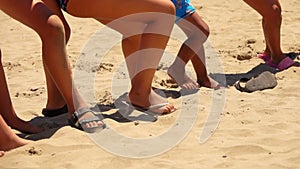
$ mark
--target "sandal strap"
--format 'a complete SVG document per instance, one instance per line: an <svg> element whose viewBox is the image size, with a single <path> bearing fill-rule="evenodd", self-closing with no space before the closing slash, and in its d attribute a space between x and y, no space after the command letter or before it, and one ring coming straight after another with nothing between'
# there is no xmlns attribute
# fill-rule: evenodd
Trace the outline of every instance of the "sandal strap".
<svg viewBox="0 0 300 169"><path fill-rule="evenodd" d="M86 107L79 109L75 111L72 115L70 119L68 119L68 123L73 127L77 128L81 130L83 130L83 129L79 123L79 118L87 112L92 112L93 114L93 112L90 108Z"/></svg>
<svg viewBox="0 0 300 169"><path fill-rule="evenodd" d="M81 130L83 130L89 133L91 133L104 128L106 127L105 123L104 122L102 127L97 126L99 127L85 128L85 130L82 126L93 121L102 121L103 118L98 117L90 108L86 107L79 109L74 112L71 117L68 121L71 126ZM94 116L88 117L90 118L85 118L81 120L79 120L85 113L89 112L93 113Z"/></svg>
<svg viewBox="0 0 300 169"><path fill-rule="evenodd" d="M74 114L77 118L81 118L80 117L88 112L90 112L94 114L95 116L95 113L88 107L84 107L82 108L81 108L75 111Z"/></svg>
<svg viewBox="0 0 300 169"><path fill-rule="evenodd" d="M249 81L250 79L251 78L246 78L244 77L242 78L235 83L234 85L236 89L242 92L251 92L244 87L242 87L240 83L245 83Z"/></svg>

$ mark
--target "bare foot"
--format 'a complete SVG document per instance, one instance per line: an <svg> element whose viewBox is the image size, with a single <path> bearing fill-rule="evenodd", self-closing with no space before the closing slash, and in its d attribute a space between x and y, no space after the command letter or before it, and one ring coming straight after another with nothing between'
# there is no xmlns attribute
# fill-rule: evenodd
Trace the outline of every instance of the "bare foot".
<svg viewBox="0 0 300 169"><path fill-rule="evenodd" d="M5 152L4 151L0 151L0 157L4 156L5 154Z"/></svg>
<svg viewBox="0 0 300 169"><path fill-rule="evenodd" d="M128 95L128 99L130 103L141 108L142 109L148 110L158 114L168 114L174 112L176 109L174 105L170 103L168 103L166 99L157 94L152 88L151 91L149 95L145 94L146 93L141 94L133 93L135 92L130 92Z"/></svg>
<svg viewBox="0 0 300 169"><path fill-rule="evenodd" d="M201 87L205 87L209 88L214 89L216 90L221 88L221 85L216 81L209 76L204 77L198 78L198 80L197 81L200 86Z"/></svg>
<svg viewBox="0 0 300 169"><path fill-rule="evenodd" d="M8 151L25 145L29 143L32 143L33 141L28 140L21 138L14 134L14 135L9 136L12 138L5 138L5 139L2 144L2 139L1 142L0 148L2 151L3 156L6 153L3 151ZM0 153L1 155L1 151Z"/></svg>
<svg viewBox="0 0 300 169"><path fill-rule="evenodd" d="M183 67L172 65L171 65L167 72L168 74L181 88L190 90L194 90L199 88L199 85L193 80L189 77L185 71L185 68Z"/></svg>
<svg viewBox="0 0 300 169"><path fill-rule="evenodd" d="M17 119L9 121L7 121L7 124L12 128L24 133L28 133L33 134L38 133L43 131L43 129L38 127L34 126L28 122L25 121L17 117Z"/></svg>

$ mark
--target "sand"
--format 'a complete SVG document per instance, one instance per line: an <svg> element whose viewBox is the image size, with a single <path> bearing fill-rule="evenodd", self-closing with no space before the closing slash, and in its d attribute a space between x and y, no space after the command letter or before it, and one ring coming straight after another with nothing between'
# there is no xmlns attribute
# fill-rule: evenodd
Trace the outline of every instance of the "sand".
<svg viewBox="0 0 300 169"><path fill-rule="evenodd" d="M35 142L8 152L0 160L0 168L24 168L32 169L36 168L97 169L101 168L110 169L122 168L131 169L154 169L158 168L169 169L250 168L295 169L300 167L300 144L299 95L300 71L298 67L292 67L287 70L276 73L278 84L275 88L251 93L239 92L233 85L239 78L252 75L265 70L270 70L256 54L264 50L264 43L261 25L261 17L242 1L227 0L199 1L191 0L198 12L210 26L210 37L206 44L207 48L208 68L212 76L220 80L225 77L228 88L219 91L203 88L193 93L182 92L176 85L167 81L166 69L172 61L168 56L164 56L152 86L163 89L168 98L180 109L172 114L158 117L134 111L129 116L129 120L119 115L128 113L123 107L122 96L127 88L128 81L119 42L115 44L95 68L95 80L91 84L95 92L95 102L103 111L108 128L101 133L90 135L65 125L67 117L63 115L55 118L46 118L42 116L41 111L46 102L46 89L41 57L41 43L36 33L1 12L0 16L1 28L0 35L1 39L0 44L3 54L3 59L11 96L16 110L21 118L45 127L49 129L41 134L21 136L36 140ZM293 55L296 61L300 62L299 56L300 50L300 2L296 0L281 1L283 10L282 39L282 50ZM72 29L72 36L67 47L70 61L73 67L82 55L85 45L97 30L104 30L101 24L91 19L80 19L65 14ZM172 38L166 51L175 54L180 44L176 38ZM200 136L204 132L207 140L201 140ZM111 104L121 100L114 108ZM206 122L209 117L214 121ZM206 129L207 125L213 128Z"/></svg>

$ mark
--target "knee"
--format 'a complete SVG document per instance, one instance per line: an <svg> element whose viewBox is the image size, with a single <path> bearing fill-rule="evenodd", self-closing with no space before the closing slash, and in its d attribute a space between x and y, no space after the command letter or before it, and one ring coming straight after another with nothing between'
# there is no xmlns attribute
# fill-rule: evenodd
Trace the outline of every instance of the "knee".
<svg viewBox="0 0 300 169"><path fill-rule="evenodd" d="M199 44L201 44L205 43L208 38L208 37L210 33L209 27L207 26L208 27L204 27L200 26L202 27L198 27L198 30L189 32L187 35L188 39L192 40L190 41L195 41Z"/></svg>
<svg viewBox="0 0 300 169"><path fill-rule="evenodd" d="M47 39L51 38L51 39L59 37L65 36L65 29L63 24L59 17L55 15L51 15L47 21L47 23L44 27L46 28L40 31L42 32L39 33L42 39Z"/></svg>
<svg viewBox="0 0 300 169"><path fill-rule="evenodd" d="M280 6L279 6L275 4L270 8L270 10L269 15L267 15L263 16L271 20L275 20L276 21L281 20L282 17L281 12L282 12Z"/></svg>
<svg viewBox="0 0 300 169"><path fill-rule="evenodd" d="M210 34L210 30L208 26L204 26L206 27L203 27L201 31L203 32L203 36L205 37L205 42L207 40Z"/></svg>
<svg viewBox="0 0 300 169"><path fill-rule="evenodd" d="M273 5L272 7L273 11L272 9L273 13L272 11L274 17L279 18L283 17L282 16L281 13L282 12L280 7L277 5Z"/></svg>
<svg viewBox="0 0 300 169"><path fill-rule="evenodd" d="M65 35L64 26L62 22L59 17L58 18L55 14L54 16L49 18L48 23L48 34L52 36L53 37L62 36L60 35Z"/></svg>

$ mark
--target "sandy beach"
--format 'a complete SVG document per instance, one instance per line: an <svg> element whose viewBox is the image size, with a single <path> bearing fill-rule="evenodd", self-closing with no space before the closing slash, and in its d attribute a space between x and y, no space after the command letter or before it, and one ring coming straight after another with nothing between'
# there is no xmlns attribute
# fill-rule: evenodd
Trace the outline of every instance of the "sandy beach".
<svg viewBox="0 0 300 169"><path fill-rule="evenodd" d="M167 96L169 100L177 106L178 110L171 114L157 117L134 110L129 112L122 102L124 92L128 89L129 82L119 41L104 54L100 62L93 67L94 79L89 83L94 93L92 102L97 110L101 111L104 115L104 120L108 127L100 133L90 135L68 126L65 115L52 118L45 118L41 112L46 103L47 94L41 54L41 41L35 32L1 12L0 13L0 45L2 52L2 60L6 74L13 103L19 117L46 128L45 132L33 135L18 134L35 142L8 152L0 160L0 169L34 169L38 168L51 169L115 169L119 168L130 169L219 169L223 168L236 169L244 168L251 169L293 169L300 168L300 121L299 114L300 110L298 106L300 97L300 67L292 67L285 71L275 72L278 84L275 88L247 93L239 91L232 85L242 77L248 77L266 70L274 71L274 69L266 66L262 60L255 56L265 48L260 15L242 1L228 0L201 1L191 0L197 11L210 27L210 37L206 43L207 61L207 67L212 77L229 87L218 91L201 87L199 91L187 93L170 81L166 71L175 58L164 54L153 82L153 87L161 89L163 95ZM77 64L87 49L87 43L100 32L106 30L103 25L94 20L77 18L64 13L67 20L72 30L72 35L67 47L70 62L74 69L78 70ZM296 62L300 62L300 1L296 0L281 1L283 18L281 42L283 51L293 57ZM175 55L181 44L176 38L176 33L170 40L166 51ZM209 126L218 126L214 131L207 130ZM190 76L195 77L189 64ZM110 40L108 36L100 42ZM82 78L79 73L77 80ZM203 132L207 134L204 140Z"/></svg>

